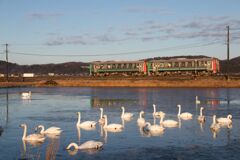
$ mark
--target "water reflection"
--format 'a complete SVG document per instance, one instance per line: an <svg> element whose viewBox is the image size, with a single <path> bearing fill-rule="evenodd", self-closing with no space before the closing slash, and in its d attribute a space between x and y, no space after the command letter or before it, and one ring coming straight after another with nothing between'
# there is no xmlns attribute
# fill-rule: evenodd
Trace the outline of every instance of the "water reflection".
<svg viewBox="0 0 240 160"><path fill-rule="evenodd" d="M96 97L92 97L91 100L91 107L102 107L100 108L105 107L120 106L126 106L130 104L130 103L134 103L136 101L129 99L109 99Z"/></svg>

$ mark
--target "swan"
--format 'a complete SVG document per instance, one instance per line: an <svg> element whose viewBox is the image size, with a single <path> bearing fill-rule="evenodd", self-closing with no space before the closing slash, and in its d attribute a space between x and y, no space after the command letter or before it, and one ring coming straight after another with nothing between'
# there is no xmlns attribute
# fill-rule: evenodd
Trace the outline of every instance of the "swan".
<svg viewBox="0 0 240 160"><path fill-rule="evenodd" d="M35 130L39 128L41 128L40 133L41 134L59 134L57 135L61 134L62 131L61 128L57 127L49 127L49 128L45 130L45 127L42 125L38 125L35 129Z"/></svg>
<svg viewBox="0 0 240 160"><path fill-rule="evenodd" d="M19 126L24 128L24 130L22 140L31 141L44 142L45 138L43 135L39 134L31 134L27 136L27 125L26 124L22 124Z"/></svg>
<svg viewBox="0 0 240 160"><path fill-rule="evenodd" d="M100 123L98 124L104 124L105 122L105 120L103 116L103 108L100 108L100 118L98 122Z"/></svg>
<svg viewBox="0 0 240 160"><path fill-rule="evenodd" d="M156 106L157 105L153 104L153 116L160 116L165 115L165 113L161 111L156 112Z"/></svg>
<svg viewBox="0 0 240 160"><path fill-rule="evenodd" d="M179 107L178 113L178 117L182 118L183 120L187 120L192 119L192 115L193 116L191 113L187 112L181 113L181 105L177 105L178 109Z"/></svg>
<svg viewBox="0 0 240 160"><path fill-rule="evenodd" d="M125 107L122 106L121 108L122 110L121 118L126 119L131 119L133 116L133 114L128 112L125 113Z"/></svg>
<svg viewBox="0 0 240 160"><path fill-rule="evenodd" d="M201 103L199 99L198 100L198 96L196 96L195 99L196 104L200 104Z"/></svg>
<svg viewBox="0 0 240 160"><path fill-rule="evenodd" d="M218 132L220 130L220 126L217 122L216 124L216 115L213 115L213 121L210 127L211 130L215 132Z"/></svg>
<svg viewBox="0 0 240 160"><path fill-rule="evenodd" d="M150 132L151 135L155 136L162 135L165 129L166 128L161 127L163 126L157 125L152 125L148 122L146 122L145 127L143 129L144 131L149 132Z"/></svg>
<svg viewBox="0 0 240 160"><path fill-rule="evenodd" d="M144 113L144 111L141 111L139 114L139 118L137 120L138 126L144 126L145 124L145 120L142 116Z"/></svg>
<svg viewBox="0 0 240 160"><path fill-rule="evenodd" d="M22 99L30 99L31 97L31 91L27 92L23 92L21 93Z"/></svg>
<svg viewBox="0 0 240 160"><path fill-rule="evenodd" d="M72 148L70 147L74 147L74 149L84 150L85 149L100 149L103 145L103 143L99 141L89 140L91 141L87 141L80 145L79 146L75 143L70 143L67 147L66 149L68 150Z"/></svg>
<svg viewBox="0 0 240 160"><path fill-rule="evenodd" d="M206 118L205 120L205 115L204 117L202 112L204 108L202 107L200 107L200 115L198 117L198 121L201 123L205 122Z"/></svg>
<svg viewBox="0 0 240 160"><path fill-rule="evenodd" d="M232 115L229 114L227 117L228 118L220 117L222 118L217 118L217 120L216 121L221 124L231 124L232 122Z"/></svg>
<svg viewBox="0 0 240 160"><path fill-rule="evenodd" d="M165 127L169 127L169 128L173 127L177 127L178 126L178 122L174 120L167 120L163 121L163 120L165 116L161 116L160 123L160 125L163 125Z"/></svg>
<svg viewBox="0 0 240 160"><path fill-rule="evenodd" d="M78 116L78 120L76 125L82 128L94 128L97 122L93 121L85 121L81 123L80 120L81 122L81 113L79 112L77 112Z"/></svg>
<svg viewBox="0 0 240 160"><path fill-rule="evenodd" d="M104 115L105 123L103 127L105 129L109 131L122 130L124 128L122 124L118 124L112 123L113 124L108 124L107 115Z"/></svg>

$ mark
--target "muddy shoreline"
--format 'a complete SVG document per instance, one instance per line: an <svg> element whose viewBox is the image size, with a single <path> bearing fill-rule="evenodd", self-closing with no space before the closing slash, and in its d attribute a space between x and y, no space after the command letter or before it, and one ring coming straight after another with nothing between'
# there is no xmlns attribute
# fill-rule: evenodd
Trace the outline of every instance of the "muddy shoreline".
<svg viewBox="0 0 240 160"><path fill-rule="evenodd" d="M153 79L68 79L60 80L62 79L46 80L35 81L19 82L0 82L0 86L1 88L10 87L152 87L173 88L240 88L240 79L232 79L228 80L222 79L216 79L208 78L206 79L199 79L193 80L195 79L181 80L175 80Z"/></svg>

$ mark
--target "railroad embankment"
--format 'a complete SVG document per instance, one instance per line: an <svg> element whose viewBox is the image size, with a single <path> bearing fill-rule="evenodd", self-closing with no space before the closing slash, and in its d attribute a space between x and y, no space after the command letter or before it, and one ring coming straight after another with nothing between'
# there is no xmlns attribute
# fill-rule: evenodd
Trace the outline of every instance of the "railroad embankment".
<svg viewBox="0 0 240 160"><path fill-rule="evenodd" d="M240 79L229 79L231 80L219 79L210 78L202 79L137 79L131 78L123 79L125 78L111 79L106 78L104 79L94 79L84 78L80 78L78 79L66 79L42 80L37 81L19 82L0 82L0 87L161 87L168 88L183 87L190 88L194 87L201 88L240 88Z"/></svg>

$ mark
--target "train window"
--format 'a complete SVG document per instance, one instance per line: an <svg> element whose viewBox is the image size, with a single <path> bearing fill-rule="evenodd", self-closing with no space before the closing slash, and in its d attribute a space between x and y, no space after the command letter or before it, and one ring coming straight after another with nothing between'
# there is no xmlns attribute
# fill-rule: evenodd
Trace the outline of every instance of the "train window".
<svg viewBox="0 0 240 160"><path fill-rule="evenodd" d="M112 69L115 69L116 67L116 65L114 64L112 64Z"/></svg>
<svg viewBox="0 0 240 160"><path fill-rule="evenodd" d="M132 68L135 69L136 68L136 64L132 64Z"/></svg>
<svg viewBox="0 0 240 160"><path fill-rule="evenodd" d="M104 64L100 65L100 69L103 69L103 65Z"/></svg>
<svg viewBox="0 0 240 160"><path fill-rule="evenodd" d="M136 64L136 68L139 68L139 64Z"/></svg>
<svg viewBox="0 0 240 160"><path fill-rule="evenodd" d="M111 69L111 65L109 65L111 64L107 65L107 69Z"/></svg>
<svg viewBox="0 0 240 160"><path fill-rule="evenodd" d="M161 63L159 64L162 69L164 67L164 63Z"/></svg>
<svg viewBox="0 0 240 160"><path fill-rule="evenodd" d="M174 62L174 67L179 67L179 63L178 62Z"/></svg>
<svg viewBox="0 0 240 160"><path fill-rule="evenodd" d="M187 63L187 67L192 67L192 62L185 62Z"/></svg>
<svg viewBox="0 0 240 160"><path fill-rule="evenodd" d="M120 69L121 68L121 64L118 64L117 68Z"/></svg>
<svg viewBox="0 0 240 160"><path fill-rule="evenodd" d="M181 62L181 67L185 67L185 62Z"/></svg>
<svg viewBox="0 0 240 160"><path fill-rule="evenodd" d="M124 69L127 68L127 64L123 64L123 67Z"/></svg>
<svg viewBox="0 0 240 160"><path fill-rule="evenodd" d="M130 63L128 67L128 68L132 68L132 64Z"/></svg>

